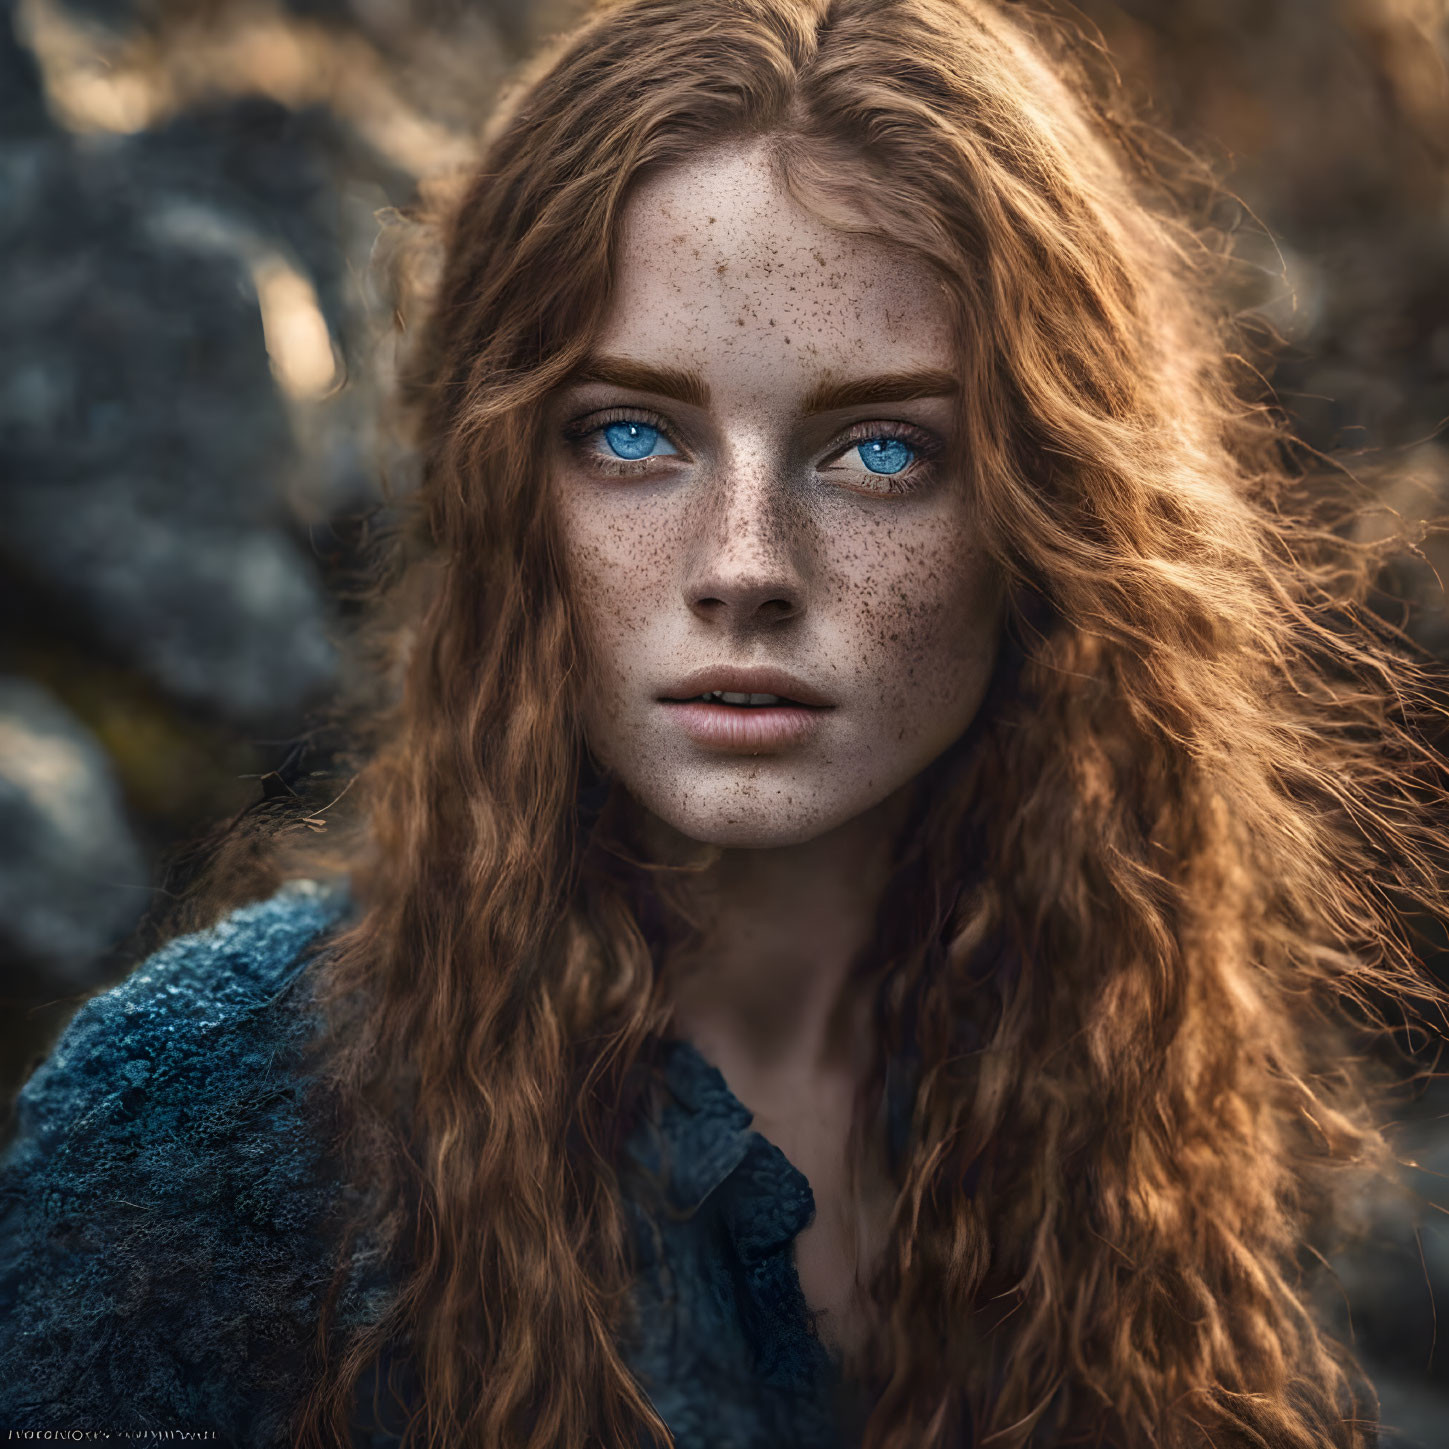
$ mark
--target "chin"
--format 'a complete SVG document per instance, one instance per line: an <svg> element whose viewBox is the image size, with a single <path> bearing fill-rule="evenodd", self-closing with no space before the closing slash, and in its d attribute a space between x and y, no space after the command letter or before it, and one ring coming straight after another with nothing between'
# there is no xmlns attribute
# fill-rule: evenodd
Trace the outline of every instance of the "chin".
<svg viewBox="0 0 1449 1449"><path fill-rule="evenodd" d="M651 781L646 788L629 790L640 804L669 828L698 843L733 849L769 849L805 844L850 821L879 802L874 797L855 799L814 783L752 779L730 780L689 778Z"/></svg>

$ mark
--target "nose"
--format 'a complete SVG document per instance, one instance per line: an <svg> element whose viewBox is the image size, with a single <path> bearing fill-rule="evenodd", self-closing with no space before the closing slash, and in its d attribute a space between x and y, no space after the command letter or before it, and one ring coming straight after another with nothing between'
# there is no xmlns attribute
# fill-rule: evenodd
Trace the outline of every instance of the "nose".
<svg viewBox="0 0 1449 1449"><path fill-rule="evenodd" d="M684 584L686 604L697 617L735 631L769 627L800 615L805 607L805 580L800 567L802 529L784 485L766 465L737 463L724 469L705 488L687 556Z"/></svg>

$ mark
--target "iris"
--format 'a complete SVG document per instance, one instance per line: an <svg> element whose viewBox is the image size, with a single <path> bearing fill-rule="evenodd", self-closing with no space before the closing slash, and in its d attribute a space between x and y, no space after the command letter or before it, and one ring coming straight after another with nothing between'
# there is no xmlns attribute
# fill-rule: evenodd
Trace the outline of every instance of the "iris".
<svg viewBox="0 0 1449 1449"><path fill-rule="evenodd" d="M605 439L616 456L631 460L641 459L651 455L658 446L661 453L672 453L676 451L663 436L659 429L646 423L634 421L618 421L607 426L602 430Z"/></svg>
<svg viewBox="0 0 1449 1449"><path fill-rule="evenodd" d="M857 446L859 457L867 469L877 474L894 474L903 470L913 459L915 450L907 443L898 438L879 437L866 440Z"/></svg>

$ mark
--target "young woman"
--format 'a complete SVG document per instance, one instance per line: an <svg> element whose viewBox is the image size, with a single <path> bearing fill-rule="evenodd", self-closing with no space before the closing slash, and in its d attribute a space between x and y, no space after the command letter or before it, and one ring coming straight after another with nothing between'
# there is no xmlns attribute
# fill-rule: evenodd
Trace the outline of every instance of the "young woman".
<svg viewBox="0 0 1449 1449"><path fill-rule="evenodd" d="M1373 1441L1373 1393L1313 1316L1302 1266L1331 1234L1340 1187L1390 1164L1358 1031L1434 997L1404 944L1405 911L1444 915L1441 763L1423 733L1433 682L1362 608L1377 555L1324 525L1273 416L1235 393L1234 339L1210 306L1211 263L1069 33L1027 5L981 0L630 0L601 7L546 56L501 109L476 177L447 220L443 270L417 365L424 477L389 614L400 695L356 788L365 824L343 882L298 883L163 951L83 1011L25 1090L4 1182L3 1416L21 1427L198 1427L243 1444L428 1442L455 1445L870 1445L1359 1446Z"/></svg>

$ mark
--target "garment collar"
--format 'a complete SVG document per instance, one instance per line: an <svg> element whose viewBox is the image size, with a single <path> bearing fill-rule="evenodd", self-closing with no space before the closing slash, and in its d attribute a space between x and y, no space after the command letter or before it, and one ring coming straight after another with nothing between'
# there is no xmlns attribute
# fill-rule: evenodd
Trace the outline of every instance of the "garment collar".
<svg viewBox="0 0 1449 1449"><path fill-rule="evenodd" d="M718 1202L743 1260L755 1262L792 1240L813 1218L815 1204L808 1180L773 1143L751 1128L752 1115L729 1088L721 1072L684 1038L663 1043L663 1093L657 1115L642 1122L631 1137L630 1154L662 1183L666 1199L675 1211L689 1215L728 1182ZM903 1152L909 1131L915 1074L913 1063L892 1063L887 1073L887 1127L894 1154Z"/></svg>
<svg viewBox="0 0 1449 1449"><path fill-rule="evenodd" d="M656 1112L647 1114L630 1137L628 1154L661 1183L667 1203L678 1212L690 1215L748 1160L748 1191L727 1193L728 1204L751 1217L750 1209L768 1203L770 1220L787 1219L791 1237L807 1224L815 1208L808 1182L778 1149L751 1128L752 1115L728 1087L721 1072L684 1039L671 1039L662 1044L662 1089ZM742 1222L743 1238L752 1237Z"/></svg>

